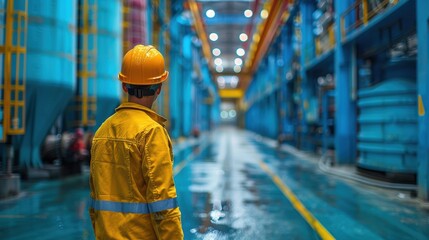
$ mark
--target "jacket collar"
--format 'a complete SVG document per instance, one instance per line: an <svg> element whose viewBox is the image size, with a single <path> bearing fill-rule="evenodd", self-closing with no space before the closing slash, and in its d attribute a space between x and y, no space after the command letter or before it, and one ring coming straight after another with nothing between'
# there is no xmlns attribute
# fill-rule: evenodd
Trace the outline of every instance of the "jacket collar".
<svg viewBox="0 0 429 240"><path fill-rule="evenodd" d="M115 111L118 111L122 109L135 109L143 111L147 113L147 115L160 124L164 127L165 127L165 122L168 120L163 117L159 115L151 109L139 104L131 102L125 102L115 109Z"/></svg>

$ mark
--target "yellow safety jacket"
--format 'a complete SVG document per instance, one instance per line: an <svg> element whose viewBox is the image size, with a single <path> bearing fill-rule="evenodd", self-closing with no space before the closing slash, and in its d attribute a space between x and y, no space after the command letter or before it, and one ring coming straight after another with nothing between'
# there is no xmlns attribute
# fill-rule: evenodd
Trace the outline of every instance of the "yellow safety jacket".
<svg viewBox="0 0 429 240"><path fill-rule="evenodd" d="M90 214L95 235L97 239L163 239L168 240L183 239L183 232L181 224L181 214L177 205L175 184L173 178L173 158L171 141L163 124L166 120L147 107L134 103L127 102L119 106L114 114L103 123L94 135L91 151L90 180L91 197L90 206Z"/></svg>

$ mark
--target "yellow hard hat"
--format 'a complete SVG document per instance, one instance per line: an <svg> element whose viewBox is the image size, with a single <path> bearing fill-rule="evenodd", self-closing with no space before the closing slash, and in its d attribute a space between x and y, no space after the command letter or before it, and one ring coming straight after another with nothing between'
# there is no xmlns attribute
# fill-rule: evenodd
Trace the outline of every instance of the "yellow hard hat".
<svg viewBox="0 0 429 240"><path fill-rule="evenodd" d="M121 71L118 76L119 80L124 83L135 85L152 85L160 83L166 80L169 73L165 69L164 59L161 53L151 45L146 46L142 45L136 45L133 49L129 50L125 55L123 59Z"/></svg>

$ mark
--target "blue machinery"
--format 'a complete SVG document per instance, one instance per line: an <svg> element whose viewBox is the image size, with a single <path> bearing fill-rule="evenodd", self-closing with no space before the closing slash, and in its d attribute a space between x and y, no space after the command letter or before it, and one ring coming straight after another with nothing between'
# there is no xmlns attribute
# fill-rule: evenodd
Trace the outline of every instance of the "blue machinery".
<svg viewBox="0 0 429 240"><path fill-rule="evenodd" d="M337 164L355 164L362 169L383 172L387 174L410 174L416 177L420 197L429 200L429 119L425 111L429 100L429 50L428 46L429 16L429 2L422 0L373 1L365 0L302 0L293 1L287 17L254 75L245 95L246 115L246 128L269 137L274 137L303 149L331 156Z"/></svg>
<svg viewBox="0 0 429 240"><path fill-rule="evenodd" d="M80 126L91 133L114 111L120 102L120 84L117 78L122 58L122 4L127 4L118 0L101 1L93 0L36 0L28 1L22 0L6 1L2 0L0 4L1 27L0 60L2 70L0 112L0 146L2 163L0 170L4 170L5 163L15 155L14 169L22 172L32 168L42 168L44 164L40 152L40 148L48 133L60 134ZM163 87L165 94L158 101L157 110L170 120L169 130L174 138L191 135L191 131L196 128L200 131L208 130L215 124L218 113L219 98L206 64L201 63L201 47L193 41L195 34L191 31L189 19L179 19L180 8L184 5L179 2L173 7L171 2L162 0L142 0L140 5L147 14L142 28L147 29L143 44L151 44L157 46L166 57L171 78ZM177 35L166 26L169 21L171 25L178 25L182 35ZM179 41L170 44L170 35ZM129 34L131 38L143 38Z"/></svg>

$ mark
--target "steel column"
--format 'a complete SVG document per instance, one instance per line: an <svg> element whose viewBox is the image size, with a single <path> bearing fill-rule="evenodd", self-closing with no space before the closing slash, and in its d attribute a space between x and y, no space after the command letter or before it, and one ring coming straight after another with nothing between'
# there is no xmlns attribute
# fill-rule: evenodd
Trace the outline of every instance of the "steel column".
<svg viewBox="0 0 429 240"><path fill-rule="evenodd" d="M336 84L335 99L336 104L335 121L336 130L335 135L336 162L340 164L354 163L356 158L356 140L357 136L356 129L356 104L352 97L352 56L353 44L346 45L342 45L341 38L341 15L348 7L352 2L349 0L335 0L336 13L336 30L335 32L337 41L336 42L335 57L334 64Z"/></svg>
<svg viewBox="0 0 429 240"><path fill-rule="evenodd" d="M429 42L429 2L426 0L417 0L416 8L417 14L417 35L418 39L417 76L419 109L418 130L419 135L418 156L419 163L418 174L418 196L425 200L429 200L429 117L425 111L429 104Z"/></svg>
<svg viewBox="0 0 429 240"><path fill-rule="evenodd" d="M310 80L306 73L305 66L307 62L314 58L315 52L313 48L314 44L313 27L313 22L312 15L314 11L314 6L313 1L301 1L300 5L301 21L301 37L302 35L301 52L300 60L301 66L300 75L302 80L301 83L301 97L302 101L301 103L302 115L300 123L301 127L300 133L301 137L299 138L304 140L300 146L304 148L309 145L306 140L308 137L309 132L308 127L308 123L306 118L307 112L309 109L310 100L312 93Z"/></svg>

